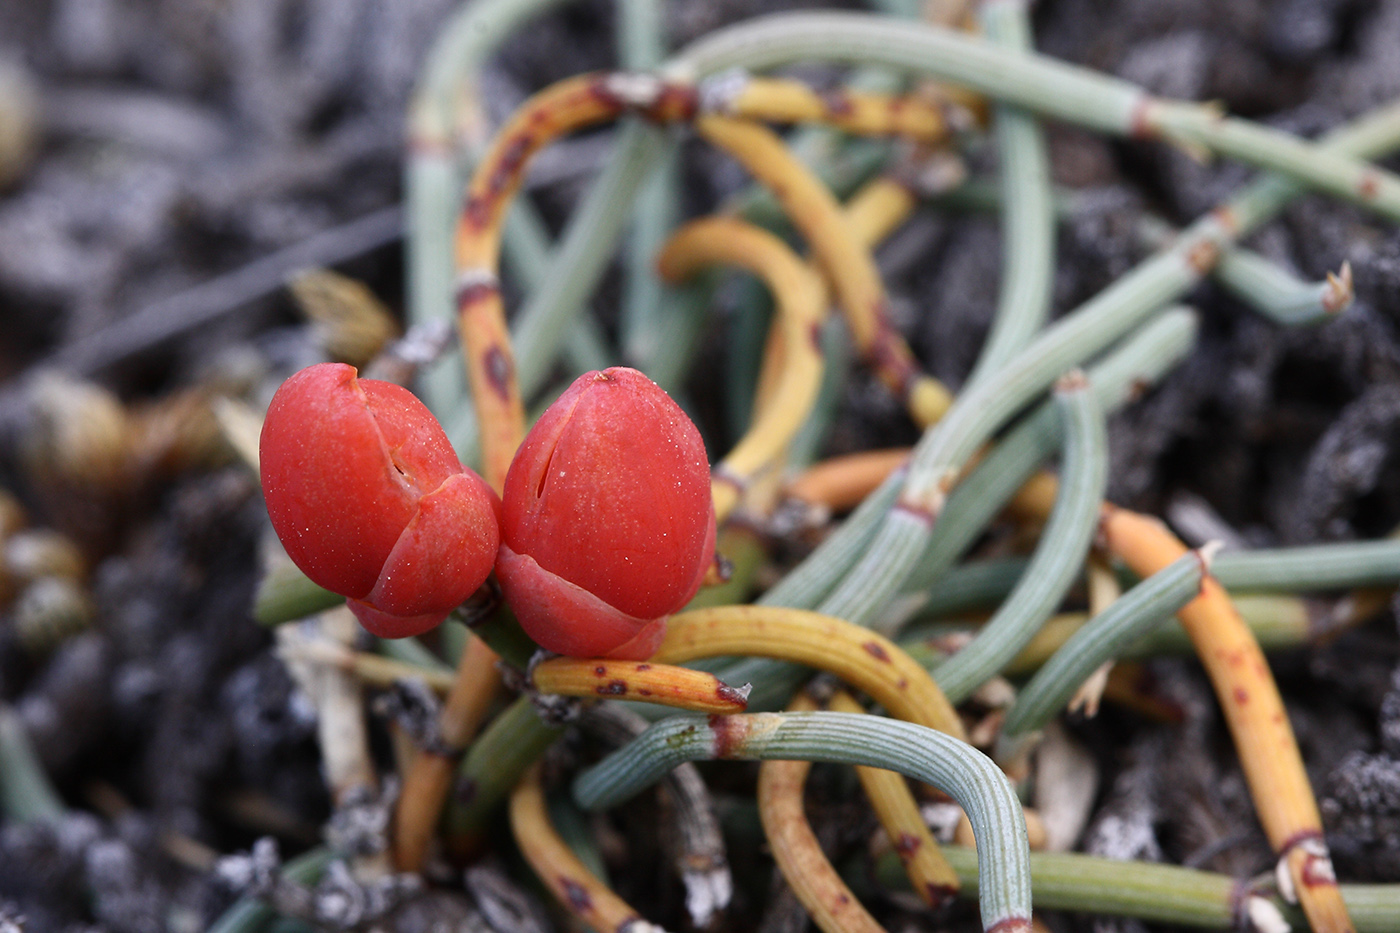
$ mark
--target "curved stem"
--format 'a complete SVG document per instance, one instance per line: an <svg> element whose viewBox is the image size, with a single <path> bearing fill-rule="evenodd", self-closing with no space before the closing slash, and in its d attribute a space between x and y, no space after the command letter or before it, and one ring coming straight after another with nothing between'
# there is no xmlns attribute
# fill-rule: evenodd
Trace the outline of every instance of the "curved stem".
<svg viewBox="0 0 1400 933"><path fill-rule="evenodd" d="M1009 53L988 42L929 25L896 22L861 14L831 12L767 15L712 33L683 50L668 66L671 74L693 78L737 67L763 69L809 59L902 67L952 82L990 97L1097 131L1128 137L1161 137L1196 150L1214 152L1286 174L1308 186L1374 210L1393 220L1400 220L1400 179L1353 157L1241 119L1226 117L1211 106L1156 99L1129 82L1031 53Z"/></svg>
<svg viewBox="0 0 1400 933"><path fill-rule="evenodd" d="M1002 212L1002 279L991 329L967 383L971 385L998 369L1042 328L1049 315L1053 281L1055 245L1055 216L1045 142L1037 120L1019 108L1002 104L995 108L993 121L998 154ZM1023 53L1031 49L1029 19L1024 0L999 0L982 4L980 11L986 39L1011 51Z"/></svg>
<svg viewBox="0 0 1400 933"><path fill-rule="evenodd" d="M1298 897L1314 929L1322 933L1339 933L1353 929L1337 888L1321 826L1321 818L1295 738L1275 682L1260 647L1217 581L1207 576L1198 595L1178 613L1211 680L1232 735L1262 826L1293 881ZM1187 549L1159 521L1106 504L1101 528L1106 547L1142 577L1154 574L1184 554Z"/></svg>
<svg viewBox="0 0 1400 933"><path fill-rule="evenodd" d="M1041 728L1063 709L1064 705L1090 674L1102 664L1116 657L1134 641L1171 617L1178 610L1197 595L1206 569L1204 555L1194 550L1140 583L1112 603L1109 608L1093 617L1062 645L1019 693L1003 724L1003 737L1012 739Z"/></svg>
<svg viewBox="0 0 1400 933"><path fill-rule="evenodd" d="M637 740L580 775L573 784L574 799L586 810L602 809L626 801L681 761L720 759L805 759L888 768L940 787L953 796L969 815L976 836L981 887L979 896L983 929L1007 932L1030 930L1030 881L1025 822L1018 798L997 766L966 743L915 724L866 715L816 713L754 714L714 718L675 717L654 725Z"/></svg>
<svg viewBox="0 0 1400 933"><path fill-rule="evenodd" d="M511 829L519 850L537 876L561 905L579 921L595 929L623 933L635 924L641 927L639 914L594 875L574 853L554 829L550 821L540 777L540 767L536 765L528 770L511 795L509 810Z"/></svg>
<svg viewBox="0 0 1400 933"><path fill-rule="evenodd" d="M965 734L960 719L927 672L891 642L881 636L841 620L799 610L752 606L730 606L680 613L672 618L654 660L664 663L682 663L700 658L730 655L754 655L798 663L833 674L849 684L863 690L895 716L962 738Z"/></svg>
<svg viewBox="0 0 1400 933"><path fill-rule="evenodd" d="M687 278L709 264L722 262L748 269L761 277L776 299L780 340L778 350L780 363L770 397L745 435L715 468L712 485L717 521L723 522L755 475L775 462L810 412L820 386L822 363L817 337L824 310L825 290L817 278L778 237L740 219L716 217L698 220L686 225L669 240L656 262L662 276L673 281Z"/></svg>
<svg viewBox="0 0 1400 933"><path fill-rule="evenodd" d="M1057 404L1064 426L1065 446L1058 496L1031 563L1014 590L977 637L934 671L935 678L954 702L964 698L1011 660L1050 616L1079 575L1096 529L1098 511L1107 483L1107 436L1102 412L1081 373L1057 388Z"/></svg>

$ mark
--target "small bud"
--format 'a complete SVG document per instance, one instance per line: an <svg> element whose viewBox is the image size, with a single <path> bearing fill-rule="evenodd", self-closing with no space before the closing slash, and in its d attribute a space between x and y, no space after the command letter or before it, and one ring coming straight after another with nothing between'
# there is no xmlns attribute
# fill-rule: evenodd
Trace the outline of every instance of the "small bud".
<svg viewBox="0 0 1400 933"><path fill-rule="evenodd" d="M581 376L543 415L522 444L505 480L501 552L495 569L506 598L526 632L542 647L564 655L642 660L652 655L664 631L665 617L684 606L698 589L713 557L715 529L707 456L697 428L663 390L634 369L614 368Z"/></svg>
<svg viewBox="0 0 1400 933"><path fill-rule="evenodd" d="M499 544L499 501L481 478L460 464L440 424L414 395L393 383L358 379L354 367L326 362L304 369L285 381L271 401L260 439L261 480L271 522L293 562L316 584L350 598L350 607L365 628L382 637L406 637L432 628L482 584L490 573Z"/></svg>

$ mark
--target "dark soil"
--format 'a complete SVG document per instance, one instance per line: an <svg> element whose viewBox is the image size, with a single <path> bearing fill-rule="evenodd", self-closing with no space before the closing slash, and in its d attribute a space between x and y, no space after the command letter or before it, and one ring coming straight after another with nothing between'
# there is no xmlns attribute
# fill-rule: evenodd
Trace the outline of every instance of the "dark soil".
<svg viewBox="0 0 1400 933"><path fill-rule="evenodd" d="M453 3L295 0L0 0L0 477L35 526L68 534L85 553L92 622L82 632L47 631L11 601L0 617L0 707L19 720L69 811L56 821L0 821L0 929L145 931L203 929L241 894L234 863L214 861L270 836L286 858L317 844L331 807L320 769L313 712L249 613L269 530L255 481L217 445L183 463L153 462L115 479L103 476L104 401L74 395L73 385L100 385L131 412L200 384L263 402L282 377L322 352L282 284L294 266L256 267L249 282L197 286L290 248L296 265L328 265L365 282L394 309L402 306L401 215L404 111L413 80ZM1310 280L1351 262L1358 296L1348 312L1316 329L1281 329L1208 283L1188 297L1204 321L1198 349L1163 385L1112 421L1112 499L1175 519L1186 537L1205 525L1254 547L1381 537L1400 522L1400 229L1340 203L1307 196L1254 238L1251 246ZM1400 94L1400 3L1389 0L1046 0L1034 10L1038 49L1178 97L1222 101L1233 112L1311 136ZM1100 797L1081 847L1089 852L1190 864L1248 878L1273 866L1208 686L1194 662L1167 659L1148 666L1159 696L1182 711L1182 722L1162 723L1120 708L1070 727L1100 774ZM1273 657L1321 804L1342 881L1400 881L1400 649L1393 606L1340 638ZM1129 269L1144 253L1132 231L1144 211L1183 225L1237 188L1251 173L1232 163L1201 164L1161 144L1110 141L1056 126L1050 135L1056 181L1080 192L1075 215L1061 228L1055 309L1069 310ZM997 298L997 227L991 218L922 212L880 253L896 310L926 368L955 387L971 368ZM585 0L511 39L488 71L489 106L498 118L534 88L613 61L611 4ZM783 896L763 893L771 866L737 812L731 854L742 880L729 929L797 929ZM830 451L910 442L914 435L893 402L864 375L853 385ZM401 930L489 929L455 873L404 900L382 928ZM817 776L812 816L843 856L861 852L870 824L839 775ZM715 26L786 4L731 0L670 6L673 47ZM532 188L552 225L563 221L598 162L596 145ZM651 879L640 815L608 835L615 876ZM624 892L670 930L686 926L674 877ZM686 171L707 204L742 182L732 169L696 151ZM751 774L733 766L708 770L742 812ZM71 428L96 458L76 465L45 460ZM899 900L873 904L890 925L973 921L908 914ZM689 389L708 411L721 388L702 366ZM72 379L62 391L36 377L56 369ZM535 906L494 929L525 929ZM1057 929L1088 928L1090 919L1053 917ZM166 336L148 322L197 321ZM11 146L10 139L30 125L33 147ZM387 756L383 719L370 715Z"/></svg>

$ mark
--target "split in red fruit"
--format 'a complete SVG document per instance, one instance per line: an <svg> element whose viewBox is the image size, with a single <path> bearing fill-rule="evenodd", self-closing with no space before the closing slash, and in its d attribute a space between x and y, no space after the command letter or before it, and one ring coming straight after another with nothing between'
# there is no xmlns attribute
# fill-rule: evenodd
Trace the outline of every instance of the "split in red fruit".
<svg viewBox="0 0 1400 933"><path fill-rule="evenodd" d="M618 367L582 375L542 416L520 447L506 477L503 499L502 546L496 570L506 598L526 632L542 647L564 655L642 660L653 653L661 638L665 617L684 606L698 589L713 556L715 531L708 462L699 432L675 402L653 382L636 370Z"/></svg>
<svg viewBox="0 0 1400 933"><path fill-rule="evenodd" d="M461 465L441 425L411 392L392 383L358 379L354 367L328 362L300 370L280 386L269 407L260 441L260 477L272 525L294 563L316 584L347 597L351 609L369 631L382 637L407 637L433 628L482 584L491 571L499 545L500 501L481 478Z"/></svg>

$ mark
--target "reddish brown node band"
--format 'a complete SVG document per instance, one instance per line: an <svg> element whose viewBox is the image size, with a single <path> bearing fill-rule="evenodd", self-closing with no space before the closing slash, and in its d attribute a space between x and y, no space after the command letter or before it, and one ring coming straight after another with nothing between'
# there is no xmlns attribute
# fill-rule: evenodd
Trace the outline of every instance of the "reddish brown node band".
<svg viewBox="0 0 1400 933"><path fill-rule="evenodd" d="M1151 117L1151 110L1155 102L1150 95L1142 93L1133 106L1128 120L1129 127L1128 136L1133 139L1146 140L1158 138L1158 131Z"/></svg>
<svg viewBox="0 0 1400 933"><path fill-rule="evenodd" d="M1310 829L1300 830L1285 838L1278 848L1278 855L1282 858L1287 857L1293 849L1301 845L1315 841L1324 842L1324 837L1320 829Z"/></svg>
<svg viewBox="0 0 1400 933"><path fill-rule="evenodd" d="M984 933L1029 933L1033 928L1030 918L1018 916L1009 916L995 922L984 929Z"/></svg>
<svg viewBox="0 0 1400 933"><path fill-rule="evenodd" d="M456 296L456 303L459 311L499 294L499 283L493 280L479 279L462 285L458 288Z"/></svg>
<svg viewBox="0 0 1400 933"><path fill-rule="evenodd" d="M747 728L742 718L728 715L712 714L708 717L708 725L712 732L712 757L722 760L732 758L747 736Z"/></svg>
<svg viewBox="0 0 1400 933"><path fill-rule="evenodd" d="M843 119L853 117L855 110L855 106L849 95L843 90L838 87L818 92L818 97L829 119Z"/></svg>

